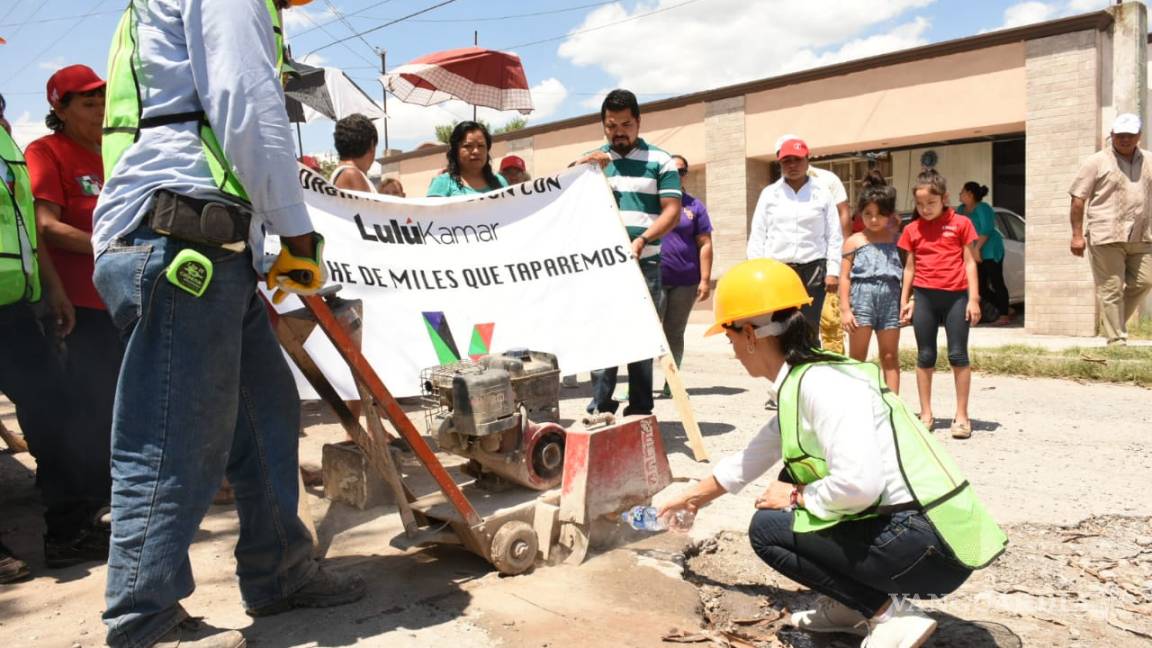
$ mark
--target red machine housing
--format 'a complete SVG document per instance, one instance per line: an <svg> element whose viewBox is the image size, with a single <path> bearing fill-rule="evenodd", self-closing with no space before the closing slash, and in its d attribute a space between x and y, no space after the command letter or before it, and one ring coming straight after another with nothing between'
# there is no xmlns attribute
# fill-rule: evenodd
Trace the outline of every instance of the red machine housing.
<svg viewBox="0 0 1152 648"><path fill-rule="evenodd" d="M672 476L655 415L627 417L606 427L592 430L571 429L567 431L559 516L560 521L585 525L590 521L603 516L613 515L634 505L645 503L671 483Z"/></svg>

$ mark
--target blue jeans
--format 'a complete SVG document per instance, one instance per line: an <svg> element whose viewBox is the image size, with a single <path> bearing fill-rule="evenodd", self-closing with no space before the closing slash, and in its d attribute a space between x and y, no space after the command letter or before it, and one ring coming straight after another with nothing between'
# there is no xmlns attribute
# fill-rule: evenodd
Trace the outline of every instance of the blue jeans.
<svg viewBox="0 0 1152 648"><path fill-rule="evenodd" d="M651 359L628 363L629 403L622 412L625 416L635 414L651 414L653 409L653 364ZM593 397L586 409L590 413L600 412L605 413L615 413L620 404L613 397L617 382L618 366L591 371L593 387ZM663 292L661 288L661 271L659 262L640 262L640 267L657 312L662 312Z"/></svg>
<svg viewBox="0 0 1152 648"><path fill-rule="evenodd" d="M257 292L250 254L192 245L164 237L143 226L108 249L96 262L94 282L127 344L117 388L112 437L112 529L104 619L108 627L107 643L115 648L149 646L188 615L178 602L192 593L194 586L188 549L225 475L235 491L240 530L235 553L242 596L249 609L278 601L301 587L315 572L310 536L297 516L299 403L294 383ZM214 272L206 292L198 299L166 280L165 271L178 252L190 246L213 260Z"/></svg>
<svg viewBox="0 0 1152 648"><path fill-rule="evenodd" d="M37 464L36 480L45 509L46 536L63 540L70 539L91 526L95 512L107 503L106 490L100 491L99 483L85 477L100 473L99 458L107 458L106 445L102 456L99 451L101 440L86 438L76 416L76 395L68 392L66 375L53 348L53 344L43 331L32 306L24 301L0 307L0 390L15 404L18 422ZM107 462L101 468L107 473Z"/></svg>
<svg viewBox="0 0 1152 648"><path fill-rule="evenodd" d="M793 512L779 510L759 510L753 516L749 531L752 547L759 557L778 572L871 618L894 595L928 598L938 597L955 591L971 575L971 570L957 562L922 513L909 511L855 521L846 521L823 531L800 533L792 531Z"/></svg>
<svg viewBox="0 0 1152 648"><path fill-rule="evenodd" d="M123 343L108 313L104 310L75 307L76 322L73 330L60 344L61 362L64 369L67 387L73 398L74 420L71 442L82 459L75 466L75 478L98 508L108 505L111 485L110 470L110 437L116 386L123 355Z"/></svg>

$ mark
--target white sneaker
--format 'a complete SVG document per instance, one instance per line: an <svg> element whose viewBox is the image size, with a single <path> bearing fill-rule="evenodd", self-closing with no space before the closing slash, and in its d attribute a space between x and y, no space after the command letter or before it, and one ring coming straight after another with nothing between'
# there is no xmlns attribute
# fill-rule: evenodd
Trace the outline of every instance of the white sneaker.
<svg viewBox="0 0 1152 648"><path fill-rule="evenodd" d="M894 609L892 615L883 622L868 621L869 631L860 648L920 648L934 632L937 626L937 622L917 607L905 603L898 609Z"/></svg>
<svg viewBox="0 0 1152 648"><path fill-rule="evenodd" d="M867 620L864 615L830 598L821 596L818 600L815 609L796 612L791 615L791 624L797 628L811 632L828 633L843 633L852 634L863 637L867 635Z"/></svg>

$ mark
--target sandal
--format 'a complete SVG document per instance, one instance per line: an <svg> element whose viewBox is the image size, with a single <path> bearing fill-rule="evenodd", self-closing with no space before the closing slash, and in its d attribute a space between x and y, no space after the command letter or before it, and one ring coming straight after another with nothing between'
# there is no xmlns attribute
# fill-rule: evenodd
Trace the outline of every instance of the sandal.
<svg viewBox="0 0 1152 648"><path fill-rule="evenodd" d="M971 437L971 426L970 422L962 422L956 421L951 426L950 430L952 438L959 439L967 439Z"/></svg>
<svg viewBox="0 0 1152 648"><path fill-rule="evenodd" d="M929 432L933 431L935 423L934 417L930 418L926 418L922 416L920 416L919 420L925 427Z"/></svg>

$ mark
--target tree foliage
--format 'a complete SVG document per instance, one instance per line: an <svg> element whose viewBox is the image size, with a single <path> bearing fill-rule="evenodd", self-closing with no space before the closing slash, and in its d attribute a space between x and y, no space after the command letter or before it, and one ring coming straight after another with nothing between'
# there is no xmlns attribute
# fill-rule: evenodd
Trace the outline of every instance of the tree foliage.
<svg viewBox="0 0 1152 648"><path fill-rule="evenodd" d="M323 158L319 158L317 161L320 167L320 172L325 179L330 178L332 174L340 163L336 157L327 157Z"/></svg>
<svg viewBox="0 0 1152 648"><path fill-rule="evenodd" d="M492 135L496 135L523 129L527 127L527 120L523 117L517 116L503 126L494 129L489 123L483 120L478 120ZM436 125L435 130L436 140L444 144L448 144L450 139L451 133L459 122L458 120L448 124Z"/></svg>

